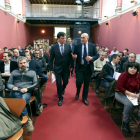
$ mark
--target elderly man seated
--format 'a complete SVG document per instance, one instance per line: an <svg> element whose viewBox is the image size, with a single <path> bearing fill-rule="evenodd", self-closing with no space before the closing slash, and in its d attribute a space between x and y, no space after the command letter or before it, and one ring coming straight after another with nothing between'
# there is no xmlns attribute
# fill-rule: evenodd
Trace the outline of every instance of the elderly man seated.
<svg viewBox="0 0 140 140"><path fill-rule="evenodd" d="M96 83L96 88L95 93L98 94L99 94L99 88L101 80L101 75L100 74L104 65L106 64L107 60L105 58L105 52L101 52L100 55L100 57L96 60L94 62L94 74L98 75L97 76Z"/></svg>
<svg viewBox="0 0 140 140"><path fill-rule="evenodd" d="M21 55L18 59L18 61L19 69L15 70L12 72L7 84L8 89L12 90L11 91L10 94L10 98L21 98L25 100L26 102L26 104L28 104L30 100L31 94L31 93L34 89L35 88L38 86L38 81L37 77L36 72L27 68L27 58L22 56ZM28 132L32 132L34 129L31 119L28 117L28 120L26 124L26 129ZM28 115L27 108L25 107L22 112L21 115L22 116L28 116Z"/></svg>

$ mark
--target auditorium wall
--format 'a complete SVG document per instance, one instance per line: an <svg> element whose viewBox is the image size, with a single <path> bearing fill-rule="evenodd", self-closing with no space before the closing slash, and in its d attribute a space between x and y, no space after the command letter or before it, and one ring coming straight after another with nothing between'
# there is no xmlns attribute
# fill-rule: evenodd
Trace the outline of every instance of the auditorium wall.
<svg viewBox="0 0 140 140"><path fill-rule="evenodd" d="M33 44L33 40L42 39L40 38L45 39L49 39L49 45L53 44L54 29L54 27L50 26L52 27L46 26L42 27L44 26L31 26L31 44ZM45 30L45 33L40 32L43 30Z"/></svg>
<svg viewBox="0 0 140 140"><path fill-rule="evenodd" d="M131 11L122 15L121 18L115 17L117 18L114 18L109 21L108 20L109 24L110 25L106 25L105 22L100 25L98 25L92 28L91 31L91 39L94 43L99 45L102 46L108 46L111 51L113 47L117 47L118 50L121 51L126 48L127 48L131 51L128 52L132 52L139 53L140 55L140 48L139 50L140 40L140 27L139 29L140 21L140 15L139 17L140 8L137 9L138 15L139 16L133 16L132 13L134 11Z"/></svg>
<svg viewBox="0 0 140 140"><path fill-rule="evenodd" d="M13 16L11 15L6 15L4 11L2 10L0 10L0 15L1 19L0 26L0 47L2 48L6 46L6 47L11 48L14 46L15 47L19 46L24 47L29 44L30 44L30 33L31 29L30 26L20 21L21 22L17 23L17 19Z"/></svg>

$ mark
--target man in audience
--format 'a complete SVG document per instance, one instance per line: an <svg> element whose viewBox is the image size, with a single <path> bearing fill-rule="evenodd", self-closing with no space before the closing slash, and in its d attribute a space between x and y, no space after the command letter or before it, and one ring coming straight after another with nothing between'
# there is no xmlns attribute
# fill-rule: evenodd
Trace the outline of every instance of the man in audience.
<svg viewBox="0 0 140 140"><path fill-rule="evenodd" d="M106 64L107 60L105 58L105 52L101 52L100 55L100 57L96 60L94 62L94 73L92 74L97 74L98 75L96 81L96 88L95 93L99 94L99 88L101 80L101 74L100 74L104 65Z"/></svg>
<svg viewBox="0 0 140 140"><path fill-rule="evenodd" d="M39 51L37 49L35 52L35 59L41 67L42 69L42 74L40 76L42 77L42 81L40 83L40 89L44 84L45 83L47 82L48 78L43 72L47 70L47 68L45 58L43 58L43 57L39 55Z"/></svg>
<svg viewBox="0 0 140 140"><path fill-rule="evenodd" d="M9 49L9 53L10 53L12 57L13 55L13 49Z"/></svg>
<svg viewBox="0 0 140 140"><path fill-rule="evenodd" d="M6 47L3 48L4 52L8 52L8 48Z"/></svg>
<svg viewBox="0 0 140 140"><path fill-rule="evenodd" d="M23 51L20 45L19 47L18 45L17 49L19 52L20 53L24 52Z"/></svg>
<svg viewBox="0 0 140 140"><path fill-rule="evenodd" d="M97 52L99 52L100 48L98 45L96 46Z"/></svg>
<svg viewBox="0 0 140 140"><path fill-rule="evenodd" d="M30 71L27 67L27 58L22 56L19 57L17 63L18 61L19 71L18 69L13 71L14 72L12 72L7 84L8 89L13 90L10 93L10 98L20 98L25 100L27 105L29 103L32 91L37 87L38 83L37 75L36 75L35 71L31 70ZM28 120L26 124L26 128L28 132L32 132L34 129L31 119L28 117ZM25 107L22 112L21 115L22 116L28 116L28 115L27 108Z"/></svg>
<svg viewBox="0 0 140 140"><path fill-rule="evenodd" d="M41 67L35 59L31 59L31 56L29 52L25 52L25 55L27 59L28 64L27 62L27 68L28 68L35 71L38 77L41 77L40 83L38 83L42 86L46 81L46 79L42 77L45 76L41 74L44 74L42 72L42 68ZM43 107L41 101L40 91L39 88L36 92L35 90L35 94L37 101L37 105L36 114L39 115L42 113Z"/></svg>
<svg viewBox="0 0 140 140"><path fill-rule="evenodd" d="M111 55L116 54L120 53L118 52L116 47L114 47L110 54Z"/></svg>
<svg viewBox="0 0 140 140"><path fill-rule="evenodd" d="M111 62L111 57L109 55L108 51L104 51L105 53L105 59L109 62Z"/></svg>
<svg viewBox="0 0 140 140"><path fill-rule="evenodd" d="M124 57L125 61L128 61L129 56L128 51L130 51L126 48L123 52L124 53Z"/></svg>
<svg viewBox="0 0 140 140"><path fill-rule="evenodd" d="M123 68L123 64L127 61L124 59L124 53L120 51L118 54L120 58L120 62L117 64L119 64L121 68L121 72Z"/></svg>
<svg viewBox="0 0 140 140"><path fill-rule="evenodd" d="M1 47L0 50L0 59L3 59L3 55Z"/></svg>
<svg viewBox="0 0 140 140"><path fill-rule="evenodd" d="M75 47L75 45L72 41L70 36L68 39L67 37L67 43L69 43L71 47L72 52L73 54ZM71 76L73 77L74 76L73 73L73 69L71 72Z"/></svg>
<svg viewBox="0 0 140 140"><path fill-rule="evenodd" d="M8 52L4 52L3 55L3 62L0 62L0 71L3 79L5 79L5 87L7 84L7 80L8 82L9 76L10 76L12 71L18 68L18 66L17 62L11 61L10 62L11 56L12 55Z"/></svg>
<svg viewBox="0 0 140 140"><path fill-rule="evenodd" d="M49 61L48 57L45 53L44 55L44 52L42 48L40 50L39 48L40 57L41 55L44 59L45 58L47 64Z"/></svg>
<svg viewBox="0 0 140 140"><path fill-rule="evenodd" d="M19 56L19 50L15 49L13 49L13 58L12 56L11 60L17 62L17 60Z"/></svg>
<svg viewBox="0 0 140 140"><path fill-rule="evenodd" d="M111 62L105 62L107 63L103 66L102 71L102 75L101 86L105 88L106 91L108 87L113 80L116 80L113 78L114 72L119 72L120 74L121 70L121 69L119 65L118 64L120 60L120 59L119 55L115 54L114 53L111 57Z"/></svg>
<svg viewBox="0 0 140 140"><path fill-rule="evenodd" d="M128 62L127 60L123 65L122 72L125 72L127 68L128 63L131 62L135 62L136 60L136 54L132 52L132 53L129 54ZM140 63L139 66L140 68ZM140 70L139 71L140 73Z"/></svg>

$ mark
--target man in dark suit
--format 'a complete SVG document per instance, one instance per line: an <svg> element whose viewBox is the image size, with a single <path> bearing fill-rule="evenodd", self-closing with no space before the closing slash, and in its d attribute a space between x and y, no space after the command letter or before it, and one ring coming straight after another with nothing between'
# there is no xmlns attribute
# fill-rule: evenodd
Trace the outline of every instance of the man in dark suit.
<svg viewBox="0 0 140 140"><path fill-rule="evenodd" d="M67 86L68 82L68 81L70 70L72 70L73 66L73 59L71 53L72 53L70 44L64 42L66 42L66 34L63 32L59 32L57 35L58 41L59 42L55 44L51 47L50 60L50 69L51 73L55 73L56 78L57 92L59 100L58 105L61 106L62 104L63 97L62 94L64 94L66 86ZM54 65L54 69L53 66L53 61L55 58ZM62 83L62 79L63 81L63 86ZM71 65L71 69L70 67Z"/></svg>
<svg viewBox="0 0 140 140"><path fill-rule="evenodd" d="M73 43L70 37L68 38L67 39L67 43L69 43L71 47L72 53L73 53L75 48L75 44ZM73 77L73 69L71 72L71 76Z"/></svg>
<svg viewBox="0 0 140 140"><path fill-rule="evenodd" d="M81 44L76 45L75 48L74 53L72 55L75 60L76 58L76 82L77 92L75 97L76 99L76 101L79 97L80 90L83 82L84 80L83 96L82 94L83 101L85 105L89 105L88 101L87 101L89 85L91 77L91 76L94 71L93 60L94 62L97 58L98 60L98 54L96 48L97 47L93 44L88 42L89 38L88 34L87 33L83 33L81 36Z"/></svg>
<svg viewBox="0 0 140 140"><path fill-rule="evenodd" d="M4 61L0 62L0 71L3 79L5 79L5 85L7 85L7 80L8 82L9 76L10 76L12 71L18 68L18 66L17 62L13 61L10 61L11 57L11 54L8 52L4 52L3 55L3 60Z"/></svg>

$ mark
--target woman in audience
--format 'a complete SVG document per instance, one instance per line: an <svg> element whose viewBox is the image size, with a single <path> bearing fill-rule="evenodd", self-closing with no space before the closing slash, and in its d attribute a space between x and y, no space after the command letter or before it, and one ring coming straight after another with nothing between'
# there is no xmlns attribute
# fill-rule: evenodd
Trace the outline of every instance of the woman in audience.
<svg viewBox="0 0 140 140"><path fill-rule="evenodd" d="M135 62L129 62L127 66L127 71L122 73L119 78L117 82L116 89L117 92L115 92L115 98L119 101L124 104L123 121L123 129L128 132L130 132L129 123L129 119L134 110L136 106L135 107L132 103L127 97L127 96L131 97L130 96L137 99L139 98L140 79L140 73L138 73L139 69L139 65Z"/></svg>

